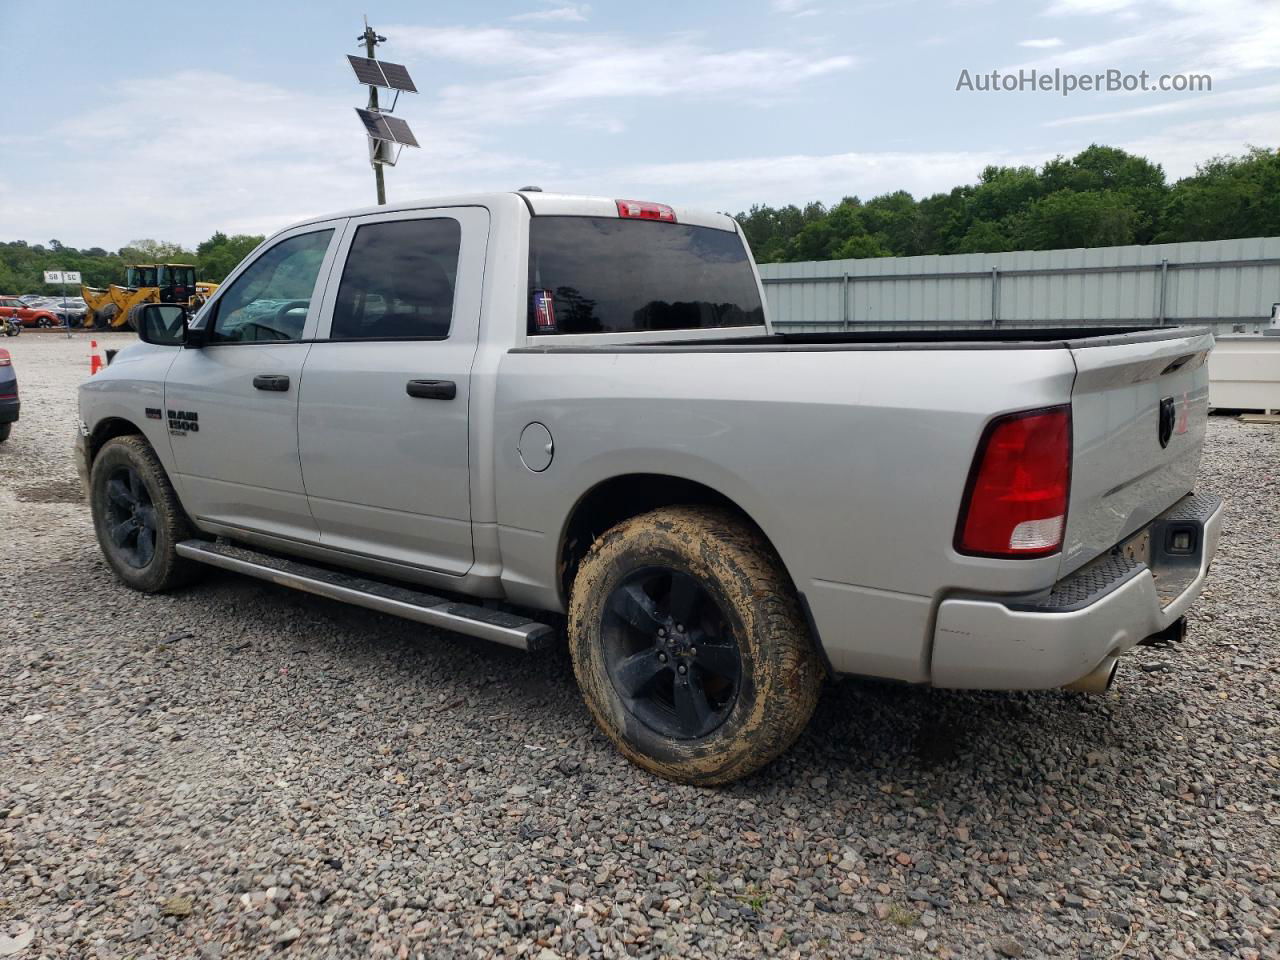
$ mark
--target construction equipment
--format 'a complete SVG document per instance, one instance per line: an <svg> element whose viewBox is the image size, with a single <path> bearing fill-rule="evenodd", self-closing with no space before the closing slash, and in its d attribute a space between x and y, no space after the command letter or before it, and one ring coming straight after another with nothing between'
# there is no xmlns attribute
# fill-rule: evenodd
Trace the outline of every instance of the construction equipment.
<svg viewBox="0 0 1280 960"><path fill-rule="evenodd" d="M82 296L88 307L84 325L102 329L137 329L134 320L137 308L146 303L174 303L183 304L194 310L199 308L217 287L216 283L196 282L194 265L169 263L165 264L137 264L127 265L124 285L111 284L105 290L82 285Z"/></svg>

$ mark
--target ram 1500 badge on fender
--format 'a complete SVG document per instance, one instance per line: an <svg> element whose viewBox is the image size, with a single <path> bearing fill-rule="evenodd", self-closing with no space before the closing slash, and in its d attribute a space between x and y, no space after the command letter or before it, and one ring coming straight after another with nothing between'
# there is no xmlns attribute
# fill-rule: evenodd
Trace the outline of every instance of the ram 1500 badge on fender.
<svg viewBox="0 0 1280 960"><path fill-rule="evenodd" d="M952 688L1104 690L1121 656L1139 642L1178 635L1215 552L1222 510L1218 497L1194 490L1207 414L1208 332L1196 328L1006 329L979 332L786 334L774 331L751 255L732 218L634 201L522 192L452 198L356 211L301 223L264 241L189 322L175 306L151 305L141 317L141 339L81 388L79 459L103 553L120 579L139 590L163 591L214 565L441 627L526 648L548 640L544 614L566 614L574 671L593 717L626 757L666 777L701 784L728 783L783 752L806 725L825 675L859 674Z"/></svg>

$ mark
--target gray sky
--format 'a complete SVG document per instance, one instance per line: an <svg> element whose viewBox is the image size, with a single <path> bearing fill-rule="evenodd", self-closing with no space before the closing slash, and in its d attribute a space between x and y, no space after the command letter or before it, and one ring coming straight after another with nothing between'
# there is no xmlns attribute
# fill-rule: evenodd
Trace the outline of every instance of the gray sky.
<svg viewBox="0 0 1280 960"><path fill-rule="evenodd" d="M1210 156L1280 142L1280 0L736 0L582 4L551 0L476 2L390 0L367 9L373 25L388 38L378 56L408 65L422 93L402 97L397 110L423 142L387 174L390 200L538 184L546 188L739 211L754 203L828 202L905 188L918 196L973 181L986 163L1039 163L1099 141L1146 154L1176 179ZM38 70L12 60L0 109L0 238L114 248L140 236L194 244L214 232L269 232L309 215L373 202L364 131L352 110L365 98L342 55L357 51L360 4L226 1L185 10L170 4L0 0L0 27L13 50L32 42L41 52ZM957 92L960 76L1032 70L1097 73L1210 74L1212 92Z"/></svg>

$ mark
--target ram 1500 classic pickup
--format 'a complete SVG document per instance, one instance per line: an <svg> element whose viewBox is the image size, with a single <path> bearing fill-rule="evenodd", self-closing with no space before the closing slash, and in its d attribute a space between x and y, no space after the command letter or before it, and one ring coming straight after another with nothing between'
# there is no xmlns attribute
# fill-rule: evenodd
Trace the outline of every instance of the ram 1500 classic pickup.
<svg viewBox="0 0 1280 960"><path fill-rule="evenodd" d="M128 586L164 591L210 565L525 649L546 642L563 613L575 675L595 721L628 758L666 777L705 785L747 775L785 750L807 724L825 675L858 674L950 688L1102 690L1133 645L1180 634L1184 612L1201 590L1219 535L1221 500L1195 487L1206 421L1208 333L1198 328L1006 329L979 332L790 334L774 331L752 256L731 217L656 204L527 191L426 201L320 217L275 234L249 256L193 318L162 304L142 311L140 338L80 389L79 459L104 557Z"/></svg>

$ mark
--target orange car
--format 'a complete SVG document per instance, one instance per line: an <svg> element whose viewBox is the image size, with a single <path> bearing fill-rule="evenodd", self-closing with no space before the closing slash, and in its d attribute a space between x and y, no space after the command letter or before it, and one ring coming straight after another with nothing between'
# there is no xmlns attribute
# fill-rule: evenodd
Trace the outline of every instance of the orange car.
<svg viewBox="0 0 1280 960"><path fill-rule="evenodd" d="M57 314L46 308L28 306L20 300L14 297L0 297L0 317L15 315L25 327L44 327L63 326L63 322Z"/></svg>

